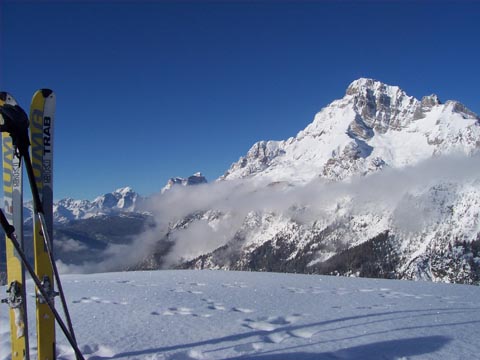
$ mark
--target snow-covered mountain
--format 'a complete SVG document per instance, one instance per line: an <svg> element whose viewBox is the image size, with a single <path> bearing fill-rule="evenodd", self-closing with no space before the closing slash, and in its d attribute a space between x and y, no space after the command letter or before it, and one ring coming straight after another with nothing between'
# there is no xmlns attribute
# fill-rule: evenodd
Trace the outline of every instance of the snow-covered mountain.
<svg viewBox="0 0 480 360"><path fill-rule="evenodd" d="M60 263L64 263L72 265L90 263L97 263L113 255L108 252L111 246L129 244L133 237L143 232L150 225L150 216L142 210L145 199L128 186L97 197L93 200L76 200L68 198L57 201L53 206L54 234L53 239L56 256ZM24 204L24 222L25 250L28 256L33 256L32 224L33 220L33 204L30 200Z"/></svg>
<svg viewBox="0 0 480 360"><path fill-rule="evenodd" d="M360 79L351 83L342 99L334 101L319 112L309 126L287 141L259 141L210 188L185 193L185 197L157 198L153 213L156 219L163 219L157 229L144 237L148 239L157 236L157 247L139 264L138 268L182 267L339 274L378 277L419 279L480 284L480 176L475 170L480 163L480 118L457 101L441 102L435 94L417 100L399 88L370 79ZM188 209L180 211L177 204L186 203L185 199L195 199Z"/></svg>
<svg viewBox="0 0 480 360"><path fill-rule="evenodd" d="M130 187L124 187L97 197L93 201L85 200L76 200L71 198L67 198L60 200L54 204L54 221L58 223L66 223L73 220L78 220L107 215L116 215L120 213L144 213L144 208L145 198L141 196ZM192 186L207 183L207 179L203 176L201 172L198 172L186 178L176 177L170 179L160 192L163 193L175 186ZM33 210L33 205L31 202L26 204L26 214L27 218L31 217Z"/></svg>
<svg viewBox="0 0 480 360"><path fill-rule="evenodd" d="M362 78L351 83L342 99L334 101L319 112L310 125L293 137L283 141L262 141L255 143L245 156L240 158L221 178L226 180L251 177L296 183L306 183L319 176L335 180L345 179L357 174L364 175L386 167L401 168L435 156L457 152L471 154L479 148L480 131L479 117L457 101L448 101L443 105L436 95L425 96L422 100L415 99L397 86L390 86L375 80Z"/></svg>
<svg viewBox="0 0 480 360"><path fill-rule="evenodd" d="M161 192L164 193L169 190L173 188L175 186L192 186L207 183L207 179L203 176L201 172L198 172L186 178L178 177L176 177L170 178L167 183L162 189Z"/></svg>
<svg viewBox="0 0 480 360"><path fill-rule="evenodd" d="M112 248L119 247L125 247L131 244L133 239L147 229L153 226L151 216L145 209L145 203L147 199L141 196L130 187L124 187L97 197L93 200L78 200L67 198L55 202L53 207L54 233L54 244L57 257L62 265L82 271L100 271L120 269L124 269L131 266L131 262L125 262L124 256L115 254ZM24 204L26 248L27 254L34 254L31 246L33 211L33 205L31 201ZM175 185L181 188L208 182L201 173L197 173L187 178L172 178L162 191L163 192ZM102 261L108 261L109 265L105 266Z"/></svg>
<svg viewBox="0 0 480 360"><path fill-rule="evenodd" d="M144 199L130 187L124 187L97 197L93 201L87 200L77 200L70 198L62 199L54 203L53 210L54 223L67 223L74 220L88 219L92 217L116 214L124 212L134 212L141 211L142 204ZM33 211L33 202L25 202L24 213L25 222L31 222Z"/></svg>
<svg viewBox="0 0 480 360"><path fill-rule="evenodd" d="M99 196L92 201L84 200L74 200L70 198L59 200L54 206L54 219L59 222L89 218L94 216L115 214L121 212L134 212L140 209L143 198L130 187L125 187L116 190L113 192Z"/></svg>

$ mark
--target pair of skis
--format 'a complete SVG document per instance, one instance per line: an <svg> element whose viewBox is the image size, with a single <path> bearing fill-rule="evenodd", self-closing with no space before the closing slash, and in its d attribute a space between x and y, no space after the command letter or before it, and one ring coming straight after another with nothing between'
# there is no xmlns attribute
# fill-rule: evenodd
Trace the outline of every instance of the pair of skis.
<svg viewBox="0 0 480 360"><path fill-rule="evenodd" d="M2 132L2 147L3 153L5 214L0 208L0 221L7 238L6 246L8 286L8 298L4 301L10 305L10 315L12 354L12 359L29 359L28 326L26 311L25 268L34 281L37 290L36 303L36 313L38 360L55 360L55 320L59 325L75 352L77 359L84 359L77 345L52 249L53 221L52 207L53 203L52 183L53 147L53 124L55 108L55 94L50 90L44 89L36 92L33 97L30 110L30 121L25 113L17 104L11 95L0 92L0 128ZM30 265L24 252L23 239L22 159L25 165L32 194L34 209L34 249L35 269ZM57 287L65 314L67 326L56 310L54 304L54 282ZM29 150L31 143L31 157ZM28 130L30 124L30 137Z"/></svg>

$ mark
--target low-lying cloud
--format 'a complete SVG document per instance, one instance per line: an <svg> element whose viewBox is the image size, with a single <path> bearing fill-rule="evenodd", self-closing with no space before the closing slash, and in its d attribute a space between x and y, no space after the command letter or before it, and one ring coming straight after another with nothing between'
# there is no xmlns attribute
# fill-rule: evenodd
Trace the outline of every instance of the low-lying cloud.
<svg viewBox="0 0 480 360"><path fill-rule="evenodd" d="M135 238L129 246L113 246L109 248L108 260L94 266L95 270L111 268L118 264L134 264L141 261L152 252L153 246L170 232L169 239L175 242L166 259L167 266L173 266L180 260L190 259L214 250L230 241L241 227L247 215L253 212L281 214L303 224L308 224L318 221L330 222L342 212L353 216L366 213L392 217L392 225L406 232L416 232L436 221L443 212L437 209L449 204L434 204L431 196L426 193L436 186L446 186L450 189L456 189L463 184L480 184L480 157L449 156L429 159L414 166L397 169L387 168L379 172L362 177L354 177L347 181L339 182L329 182L320 178L301 186L254 179L247 180L221 181L189 187L175 187L165 193L152 196L148 202L147 209L155 219L156 227ZM208 210L221 216L212 219L200 216L185 226L177 226L176 230L171 231L173 225L196 213L201 214Z"/></svg>

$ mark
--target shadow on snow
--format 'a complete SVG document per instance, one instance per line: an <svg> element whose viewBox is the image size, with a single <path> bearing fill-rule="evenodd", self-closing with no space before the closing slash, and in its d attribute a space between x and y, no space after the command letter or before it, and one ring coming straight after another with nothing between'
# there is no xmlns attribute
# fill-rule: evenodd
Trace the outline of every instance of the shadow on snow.
<svg viewBox="0 0 480 360"><path fill-rule="evenodd" d="M432 353L438 350L448 343L450 339L443 336L429 336L423 337L384 341L356 346L332 352L319 353L297 352L287 353L255 354L251 354L244 356L229 358L226 360L238 360L242 359L263 360L335 360L339 359L346 360L353 360L364 359L375 360L377 359L386 360Z"/></svg>
<svg viewBox="0 0 480 360"><path fill-rule="evenodd" d="M116 359L132 357L139 357L154 354L176 351L187 351L196 347L214 345L230 342L236 342L246 339L258 337L265 340L267 336L277 333L320 327L346 322L347 324L333 328L320 329L313 331L314 335L323 332L333 332L347 328L360 327L371 324L383 322L391 322L395 320L405 318L405 313L415 317L428 316L438 316L439 311L449 314L475 310L475 308L440 308L436 309L407 310L384 312L345 317L308 324L283 326L271 331L258 330L190 343L118 353L111 357L95 356L88 357L92 360ZM302 344L288 348L257 353L251 353L229 359L250 359L269 360L282 359L286 360L295 359L303 360L320 359L357 359L361 358L376 359L386 359L425 354L436 351L448 343L451 339L444 336L429 336L413 338L384 341L359 345L333 352L323 353L292 352L293 349L314 345L314 343ZM376 332L369 332L347 337L341 336L337 338L318 342L316 344L351 340L374 335L379 335L389 332L404 331L425 328L460 326L468 324L480 323L474 320L474 321L418 325L396 328L389 330L380 329ZM177 353L167 357L167 359L181 359L184 354ZM201 350L205 353L223 350L231 346L221 348ZM358 324L348 324L349 321L364 320L372 319ZM275 352L282 351L281 355ZM188 359L188 355L182 359ZM402 315L395 318L396 315Z"/></svg>

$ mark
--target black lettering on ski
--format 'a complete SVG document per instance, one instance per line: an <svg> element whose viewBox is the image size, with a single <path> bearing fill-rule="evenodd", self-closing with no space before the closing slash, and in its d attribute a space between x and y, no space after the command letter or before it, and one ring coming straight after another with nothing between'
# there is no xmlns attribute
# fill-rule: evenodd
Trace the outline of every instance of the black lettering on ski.
<svg viewBox="0 0 480 360"><path fill-rule="evenodd" d="M51 126L51 118L47 116L45 116L43 122L43 136L44 154L52 152L51 151L51 134L50 130Z"/></svg>

